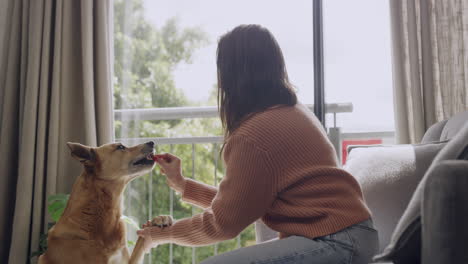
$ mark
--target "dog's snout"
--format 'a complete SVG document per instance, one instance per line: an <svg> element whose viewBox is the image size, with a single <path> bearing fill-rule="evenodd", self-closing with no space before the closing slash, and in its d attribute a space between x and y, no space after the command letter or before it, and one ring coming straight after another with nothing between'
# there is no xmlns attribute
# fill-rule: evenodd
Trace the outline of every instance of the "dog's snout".
<svg viewBox="0 0 468 264"><path fill-rule="evenodd" d="M150 142L146 142L146 146L147 145L153 148L155 143L152 141L148 141Z"/></svg>

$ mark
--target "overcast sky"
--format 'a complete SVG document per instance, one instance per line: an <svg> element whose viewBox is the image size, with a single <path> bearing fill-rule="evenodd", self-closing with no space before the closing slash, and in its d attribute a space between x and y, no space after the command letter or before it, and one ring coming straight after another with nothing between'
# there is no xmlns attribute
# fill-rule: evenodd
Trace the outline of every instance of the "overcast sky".
<svg viewBox="0 0 468 264"><path fill-rule="evenodd" d="M337 123L347 131L369 130L373 131L394 130L391 69L390 33L388 0L324 0L323 14L325 39L324 44L326 102L352 102L354 106L353 114L339 114ZM277 39L283 51L291 82L297 87L300 100L304 103L313 103L313 48L312 25L312 0L281 1L277 0L238 0L234 1L222 0L145 0L146 16L159 28L166 20L174 16L178 17L182 27L198 26L206 32L210 39L210 44L196 52L193 64L184 64L179 66L175 73L176 86L184 90L187 96L194 101L205 101L209 95L209 91L216 82L216 71L215 58L217 39L223 34L240 24L259 24L269 29Z"/></svg>

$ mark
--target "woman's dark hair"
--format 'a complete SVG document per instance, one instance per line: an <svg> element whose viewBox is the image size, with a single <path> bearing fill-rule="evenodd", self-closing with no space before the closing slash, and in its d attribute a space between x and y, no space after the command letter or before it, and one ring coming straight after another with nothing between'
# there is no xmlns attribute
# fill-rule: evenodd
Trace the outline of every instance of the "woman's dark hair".
<svg viewBox="0 0 468 264"><path fill-rule="evenodd" d="M257 25L240 25L221 37L218 44L217 53L218 87L218 107L226 138L249 116L276 105L287 105L291 106L297 104L297 98L292 86L289 81L282 52L273 35L264 27Z"/></svg>

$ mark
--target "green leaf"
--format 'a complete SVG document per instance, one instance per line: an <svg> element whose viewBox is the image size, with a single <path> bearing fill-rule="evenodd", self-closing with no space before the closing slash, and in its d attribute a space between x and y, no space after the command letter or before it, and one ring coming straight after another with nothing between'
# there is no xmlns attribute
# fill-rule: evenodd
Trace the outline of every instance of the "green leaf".
<svg viewBox="0 0 468 264"><path fill-rule="evenodd" d="M59 220L64 210L64 207L58 207L58 208L54 210L49 208L49 213L52 219L56 222Z"/></svg>
<svg viewBox="0 0 468 264"><path fill-rule="evenodd" d="M128 246L131 247L135 245L135 242L130 240L128 240L127 243Z"/></svg>
<svg viewBox="0 0 468 264"><path fill-rule="evenodd" d="M133 219L127 216L123 215L121 217L122 220L134 228L134 229L139 230L140 228L137 222Z"/></svg>
<svg viewBox="0 0 468 264"><path fill-rule="evenodd" d="M53 195L48 196L48 212L51 217L53 221L57 222L61 216L67 204L69 197L69 195L65 194L57 194Z"/></svg>
<svg viewBox="0 0 468 264"><path fill-rule="evenodd" d="M66 201L64 202L68 201L70 195L68 194L64 194L60 193L58 194L50 195L48 198L48 202L49 204L55 201Z"/></svg>

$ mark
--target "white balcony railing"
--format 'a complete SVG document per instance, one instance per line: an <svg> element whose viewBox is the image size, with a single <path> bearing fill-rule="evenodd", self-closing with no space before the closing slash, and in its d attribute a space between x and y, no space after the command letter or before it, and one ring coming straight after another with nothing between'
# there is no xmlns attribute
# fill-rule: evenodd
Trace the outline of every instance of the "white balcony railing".
<svg viewBox="0 0 468 264"><path fill-rule="evenodd" d="M136 109L124 109L114 110L114 114L115 120L126 121L140 121L177 120L191 118L211 118L219 116L217 107L213 106L206 107L182 107L160 108ZM132 144L139 144L151 140L155 141L158 144L188 144L211 143L218 143L222 142L223 138L219 136L212 136L206 137L202 136L200 137L196 137L146 138L119 138L116 140ZM330 103L325 106L326 113L333 114L334 127L336 127L336 115L340 113L348 113L353 111L353 107L352 103ZM313 105L306 105L312 110L313 110Z"/></svg>
<svg viewBox="0 0 468 264"><path fill-rule="evenodd" d="M218 116L218 111L216 106L205 106L201 107L181 107L159 108L135 109L119 109L114 111L114 115L116 120L128 121L133 120L177 120L187 118L210 118ZM330 103L325 106L326 113L333 113L333 114L349 112L353 112L353 107L352 103ZM306 105L311 109L313 110L313 105Z"/></svg>

